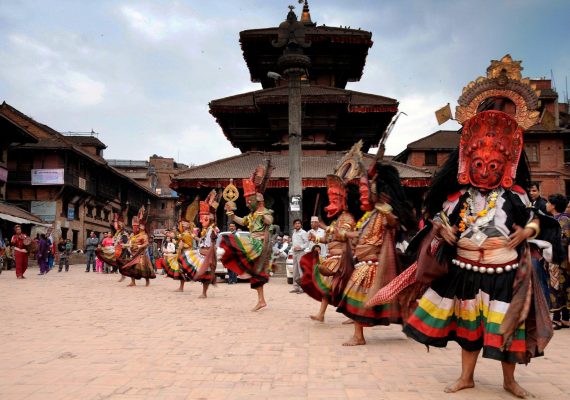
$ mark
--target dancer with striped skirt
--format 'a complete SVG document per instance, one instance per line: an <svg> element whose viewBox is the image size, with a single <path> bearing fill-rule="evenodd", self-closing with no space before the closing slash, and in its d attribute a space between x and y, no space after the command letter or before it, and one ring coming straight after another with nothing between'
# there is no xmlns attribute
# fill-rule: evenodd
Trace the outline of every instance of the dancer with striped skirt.
<svg viewBox="0 0 570 400"><path fill-rule="evenodd" d="M327 213L328 218L338 217L327 227L323 226L326 234L323 243L327 243L327 255L322 262L316 253L311 252L303 256L300 263L302 271L300 284L304 292L314 299L320 302L320 308L318 314L309 316L313 321L323 322L328 305L338 306L346 285L353 271L351 244L348 235L355 230L356 221L351 211L357 211L358 203L356 194L349 200L348 182L359 177L363 173L361 148L363 142L359 140L345 155L336 167L334 173L326 176L327 188L327 194L329 203L324 209ZM308 239L318 244L320 239L311 234ZM349 202L352 207L349 211Z"/></svg>
<svg viewBox="0 0 570 400"><path fill-rule="evenodd" d="M442 250L450 261L448 273L435 280L427 290L404 330L406 334L421 343L444 348L450 340L455 341L462 347L462 372L460 378L446 388L445 392L453 392L474 386L473 374L478 356L482 350L482 357L496 359L502 363L505 389L522 398L527 394L514 379L515 363L529 363L530 357L540 355L545 343L530 345L528 335L538 325L536 321L524 320L520 322L520 315L525 307L531 307L530 317L541 316L539 308L543 306L547 316L546 302L538 285L530 285L529 278L533 273L532 267L528 268L531 256L522 246L526 240L539 234L538 220L534 220L531 211L527 207L529 200L522 187L514 184L517 168L519 164L519 182L523 184L523 173L529 178L522 151L522 131L512 117L499 111L484 111L465 123L460 144L458 182L467 185L458 192L449 196L443 204L443 213L449 216L450 225L436 224L438 234L447 245ZM433 184L432 191L441 191L443 187ZM450 157L450 164L458 161ZM506 317L509 310L514 317Z"/></svg>
<svg viewBox="0 0 570 400"><path fill-rule="evenodd" d="M163 265L168 276L180 281L179 291L183 291L186 281L198 281L202 283L202 293L199 298L207 298L207 292L210 285L215 282L216 254L216 240L219 230L215 223L215 213L219 204L220 195L216 190L212 190L204 201L199 201L199 219L202 229L197 239L193 232L193 225L192 221L195 217L194 204L197 200L187 208L186 219L180 223L185 229L179 236L179 245L176 257L164 258ZM193 242L198 239L198 249L194 249Z"/></svg>
<svg viewBox="0 0 570 400"><path fill-rule="evenodd" d="M263 193L269 179L272 168L269 162L266 167L259 165L250 179L243 179L244 196L248 207L252 212L245 217L239 217L234 214L235 206L233 202L238 196L227 197L226 194L229 190L230 184L224 191L224 198L228 201L225 206L226 212L230 220L249 229L250 236L227 235L222 237L220 245L224 252L221 259L222 264L228 269L243 277L250 277L251 288L256 290L258 297L257 303L251 311L257 311L267 306L264 294L264 285L270 280L268 271L271 254L270 230L273 220L272 211L265 207ZM230 191L237 195L237 188Z"/></svg>
<svg viewBox="0 0 570 400"><path fill-rule="evenodd" d="M337 310L354 321L354 332L352 337L342 345L346 346L365 345L364 328L379 325L388 325L392 323L402 323L398 304L383 304L368 308L365 304L369 297L391 280L395 278L399 272L395 249L396 238L401 236L403 227L412 228L415 224L395 167L378 162L372 164L368 172L365 171L359 182L361 207L365 213L357 224L357 231L346 235L357 240L354 252L354 270L346 286Z"/></svg>

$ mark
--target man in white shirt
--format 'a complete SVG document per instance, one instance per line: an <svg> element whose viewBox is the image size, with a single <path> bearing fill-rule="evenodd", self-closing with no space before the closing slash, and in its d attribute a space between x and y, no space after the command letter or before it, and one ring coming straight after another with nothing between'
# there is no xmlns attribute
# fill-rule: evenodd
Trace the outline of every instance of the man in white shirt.
<svg viewBox="0 0 570 400"><path fill-rule="evenodd" d="M302 274L300 266L300 258L305 254L305 250L308 245L308 236L307 232L302 229L302 223L300 219L296 219L293 224L294 230L292 236L291 244L291 248L293 252L293 290L289 291L292 293L303 293L303 291L299 284L300 279Z"/></svg>
<svg viewBox="0 0 570 400"><path fill-rule="evenodd" d="M317 244L320 246L321 250L320 256L324 258L327 254L327 246L323 241L326 235L325 230L319 227L319 218L316 216L312 216L310 221L311 225L311 229L308 232L309 242L308 246L306 250L307 252L312 250L313 246Z"/></svg>

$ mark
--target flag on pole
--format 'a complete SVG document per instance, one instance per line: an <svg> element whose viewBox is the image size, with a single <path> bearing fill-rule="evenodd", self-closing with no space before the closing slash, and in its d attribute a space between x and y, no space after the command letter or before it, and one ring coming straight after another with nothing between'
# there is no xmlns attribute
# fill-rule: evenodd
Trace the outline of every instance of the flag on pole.
<svg viewBox="0 0 570 400"><path fill-rule="evenodd" d="M435 114L438 124L441 125L447 121L453 118L450 106L450 102L448 104L435 112Z"/></svg>

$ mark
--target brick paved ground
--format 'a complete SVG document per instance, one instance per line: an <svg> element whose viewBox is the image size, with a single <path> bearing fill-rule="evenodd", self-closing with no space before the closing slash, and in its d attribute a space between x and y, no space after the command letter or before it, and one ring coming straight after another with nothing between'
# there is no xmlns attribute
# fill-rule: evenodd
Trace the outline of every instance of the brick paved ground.
<svg viewBox="0 0 570 400"><path fill-rule="evenodd" d="M211 299L198 300L199 284L188 284L186 293L174 293L177 283L160 276L148 287L128 288L118 283L115 275L85 274L81 266L73 266L69 274L53 271L46 276L37 276L37 269L28 270L26 281L15 280L14 271L4 271L0 276L0 399L360 399L511 399L501 388L500 364L487 360L480 360L476 373L476 388L451 395L441 392L445 384L457 376L459 371L459 352L455 344L447 349L432 348L428 354L424 347L405 338L398 326L373 328L367 331L368 345L351 348L341 347L341 342L350 336L353 327L340 325L344 318L331 309L324 324L313 323L306 316L317 310L318 304L306 296L287 293L290 288L283 278L273 280L266 288L269 307L258 313L248 311L255 301L254 294L247 284L230 285L221 284L211 290ZM517 376L523 386L542 399L570 399L570 329L557 332L545 357L535 360L529 367L518 367Z"/></svg>

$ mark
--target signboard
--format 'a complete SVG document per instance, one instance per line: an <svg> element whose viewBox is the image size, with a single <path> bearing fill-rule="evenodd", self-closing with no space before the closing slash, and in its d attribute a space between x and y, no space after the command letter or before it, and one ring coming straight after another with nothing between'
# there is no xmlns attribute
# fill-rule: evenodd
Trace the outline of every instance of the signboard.
<svg viewBox="0 0 570 400"><path fill-rule="evenodd" d="M86 180L84 178L80 177L79 178L79 188L83 190L86 190Z"/></svg>
<svg viewBox="0 0 570 400"><path fill-rule="evenodd" d="M64 185L64 169L31 169L31 185Z"/></svg>
<svg viewBox="0 0 570 400"><path fill-rule="evenodd" d="M293 196L291 197L290 206L290 211L301 211L301 203L302 199L301 196Z"/></svg>
<svg viewBox="0 0 570 400"><path fill-rule="evenodd" d="M8 172L9 171L1 167L0 168L0 182L7 182Z"/></svg>
<svg viewBox="0 0 570 400"><path fill-rule="evenodd" d="M39 217L43 220L47 222L54 222L56 215L56 201L31 201L31 205L30 212L35 215Z"/></svg>
<svg viewBox="0 0 570 400"><path fill-rule="evenodd" d="M75 217L75 210L74 206L68 206L67 219L69 220L73 220Z"/></svg>

